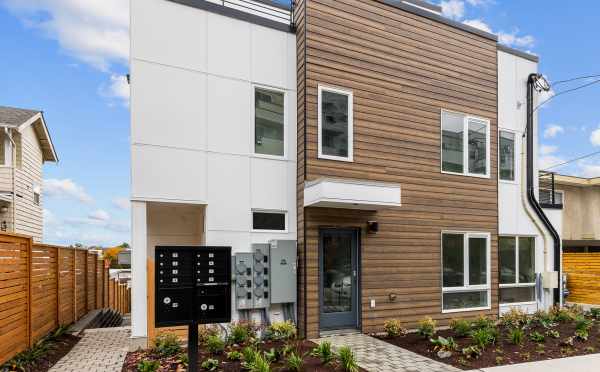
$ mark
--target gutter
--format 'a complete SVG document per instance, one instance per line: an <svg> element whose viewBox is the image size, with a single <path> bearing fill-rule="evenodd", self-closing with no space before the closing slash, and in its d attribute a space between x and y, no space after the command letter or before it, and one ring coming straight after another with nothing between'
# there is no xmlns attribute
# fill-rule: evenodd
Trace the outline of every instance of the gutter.
<svg viewBox="0 0 600 372"><path fill-rule="evenodd" d="M526 123L527 149L527 198L530 205L535 213L549 232L553 240L554 256L554 267L558 274L558 288L554 289L554 303L562 304L561 294L562 290L561 285L562 281L561 274L561 245L560 236L544 212L535 195L534 174L534 168L533 164L534 154L534 122L533 117L534 85L541 75L536 73L529 74L527 82L527 119Z"/></svg>

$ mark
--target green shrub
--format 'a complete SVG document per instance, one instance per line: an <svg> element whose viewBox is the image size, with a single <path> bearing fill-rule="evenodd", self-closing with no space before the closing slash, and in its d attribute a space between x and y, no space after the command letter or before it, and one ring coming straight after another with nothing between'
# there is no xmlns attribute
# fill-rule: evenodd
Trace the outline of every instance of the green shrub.
<svg viewBox="0 0 600 372"><path fill-rule="evenodd" d="M228 341L233 344L242 344L246 342L250 339L255 338L256 334L255 328L253 324L248 322L236 322L230 324L229 329L229 334Z"/></svg>
<svg viewBox="0 0 600 372"><path fill-rule="evenodd" d="M423 337L426 338L432 338L436 333L436 328L437 322L430 317L427 317L419 321L417 329L417 333Z"/></svg>
<svg viewBox="0 0 600 372"><path fill-rule="evenodd" d="M296 327L290 320L285 322L276 322L270 325L265 331L265 338L273 340L290 340L295 338L297 333Z"/></svg>
<svg viewBox="0 0 600 372"><path fill-rule="evenodd" d="M403 336L407 333L406 329L402 327L402 324L400 320L395 319L391 319L384 322L384 330L386 333L388 337L394 337Z"/></svg>
<svg viewBox="0 0 600 372"><path fill-rule="evenodd" d="M452 319L450 323L450 328L453 330L457 337L465 337L469 335L472 329L470 322L466 320L462 319Z"/></svg>
<svg viewBox="0 0 600 372"><path fill-rule="evenodd" d="M280 349L272 348L268 351L265 351L264 354L267 360L272 363L272 362L276 362L280 360L283 355L282 351Z"/></svg>
<svg viewBox="0 0 600 372"><path fill-rule="evenodd" d="M472 345L462 349L462 354L465 358L470 359L477 359L482 353L481 349L477 346L476 345Z"/></svg>
<svg viewBox="0 0 600 372"><path fill-rule="evenodd" d="M212 354L217 354L221 353L224 349L225 347L225 343L221 338L220 336L216 335L211 335L207 337L206 344L206 349Z"/></svg>
<svg viewBox="0 0 600 372"><path fill-rule="evenodd" d="M508 336L509 339L512 344L517 345L521 345L523 342L525 334L523 330L520 328L512 328L514 329L510 329Z"/></svg>
<svg viewBox="0 0 600 372"><path fill-rule="evenodd" d="M570 321L574 319L573 313L566 308L561 308L557 306L554 306L554 307L550 309L550 313L553 317L554 320L558 322L565 322Z"/></svg>
<svg viewBox="0 0 600 372"><path fill-rule="evenodd" d="M548 330L545 335L556 339L560 338L560 334L559 331L555 330Z"/></svg>
<svg viewBox="0 0 600 372"><path fill-rule="evenodd" d="M186 368L188 366L189 362L189 358L187 353L182 352L178 357L179 363L183 364Z"/></svg>
<svg viewBox="0 0 600 372"><path fill-rule="evenodd" d="M576 317L575 322L575 329L578 330L588 331L592 328L593 324L593 320L585 318L585 317L581 315Z"/></svg>
<svg viewBox="0 0 600 372"><path fill-rule="evenodd" d="M159 361L153 360L143 360L138 363L137 367L137 371L140 372L153 372L157 371L160 367L160 365Z"/></svg>
<svg viewBox="0 0 600 372"><path fill-rule="evenodd" d="M253 347L249 346L248 346L243 349L242 348L243 362L243 367L244 365L247 369L247 366L251 365L254 361L258 352Z"/></svg>
<svg viewBox="0 0 600 372"><path fill-rule="evenodd" d="M182 349L178 339L177 335L168 333L163 333L156 336L153 342L153 346L152 351L162 357L168 357L173 356L180 353Z"/></svg>
<svg viewBox="0 0 600 372"><path fill-rule="evenodd" d="M596 319L599 319L600 321L600 308L591 308L590 311L590 316Z"/></svg>
<svg viewBox="0 0 600 372"><path fill-rule="evenodd" d="M581 329L575 331L575 336L579 339L585 341L587 341L589 337L589 331Z"/></svg>
<svg viewBox="0 0 600 372"><path fill-rule="evenodd" d="M271 368L270 366L271 362L259 352L258 351L255 355L254 360L251 364L248 365L249 368L248 368L250 372L271 372Z"/></svg>
<svg viewBox="0 0 600 372"><path fill-rule="evenodd" d="M471 338L480 349L484 349L496 341L495 335L491 328L481 328L474 330L471 334Z"/></svg>
<svg viewBox="0 0 600 372"><path fill-rule="evenodd" d="M351 347L345 346L339 348L337 355L338 360L340 365L345 372L358 372L359 369L356 361L356 357L350 348Z"/></svg>
<svg viewBox="0 0 600 372"><path fill-rule="evenodd" d="M324 341L319 344L312 350L310 355L314 357L319 358L323 364L330 364L334 360L335 356L331 346L331 343L327 341Z"/></svg>
<svg viewBox="0 0 600 372"><path fill-rule="evenodd" d="M293 372L299 372L303 370L304 363L303 358L303 357L299 355L292 351L289 355L287 359L286 364L289 370Z"/></svg>
<svg viewBox="0 0 600 372"><path fill-rule="evenodd" d="M529 318L527 314L521 310L513 307L507 312L502 315L500 322L504 327L510 328L521 327L525 325L529 322Z"/></svg>
<svg viewBox="0 0 600 372"><path fill-rule="evenodd" d="M536 331L533 331L529 336L529 337L532 342L541 343L545 342L545 336L542 334Z"/></svg>
<svg viewBox="0 0 600 372"><path fill-rule="evenodd" d="M220 364L220 362L219 361L215 359L210 358L201 363L201 368L205 370L211 371L215 371L219 368Z"/></svg>
<svg viewBox="0 0 600 372"><path fill-rule="evenodd" d="M496 325L494 320L484 315L480 315L473 323L473 327L476 329L492 328Z"/></svg>
<svg viewBox="0 0 600 372"><path fill-rule="evenodd" d="M237 351L233 350L235 351L231 351L226 354L228 360L234 361L238 361L242 359L243 355L241 352Z"/></svg>
<svg viewBox="0 0 600 372"><path fill-rule="evenodd" d="M450 352L455 351L458 349L458 345L452 337L445 338L439 335L437 339L430 339L430 341L434 346L434 350L439 351L448 351Z"/></svg>

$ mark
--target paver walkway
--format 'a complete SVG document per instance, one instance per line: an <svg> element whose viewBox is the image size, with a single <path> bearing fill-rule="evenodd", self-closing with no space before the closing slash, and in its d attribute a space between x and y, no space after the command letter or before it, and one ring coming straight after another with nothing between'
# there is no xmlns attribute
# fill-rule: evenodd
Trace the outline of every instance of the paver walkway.
<svg viewBox="0 0 600 372"><path fill-rule="evenodd" d="M130 333L130 327L117 327L113 328L89 329L84 331L82 339L76 344L74 348L51 368L48 372L120 372L128 350Z"/></svg>
<svg viewBox="0 0 600 372"><path fill-rule="evenodd" d="M359 366L369 371L376 372L449 372L461 371L459 369L433 360L399 347L363 334L353 334L327 337L314 341L319 342L325 340L330 342L335 348L347 345L352 349L356 356Z"/></svg>

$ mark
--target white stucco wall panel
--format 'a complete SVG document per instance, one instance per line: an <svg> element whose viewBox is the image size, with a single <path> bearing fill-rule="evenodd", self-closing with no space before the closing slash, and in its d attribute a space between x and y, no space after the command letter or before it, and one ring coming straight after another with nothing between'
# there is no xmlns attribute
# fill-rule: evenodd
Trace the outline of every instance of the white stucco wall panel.
<svg viewBox="0 0 600 372"><path fill-rule="evenodd" d="M207 13L207 28L208 72L212 74L231 77L248 81L250 80L251 52L251 32L252 24L212 13Z"/></svg>

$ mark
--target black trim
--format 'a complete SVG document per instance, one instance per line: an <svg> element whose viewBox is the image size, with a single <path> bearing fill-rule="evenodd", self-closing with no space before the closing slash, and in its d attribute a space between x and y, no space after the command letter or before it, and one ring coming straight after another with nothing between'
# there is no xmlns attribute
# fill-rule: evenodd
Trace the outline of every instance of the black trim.
<svg viewBox="0 0 600 372"><path fill-rule="evenodd" d="M534 156L534 122L533 118L534 92L534 87L536 80L542 76L536 73L529 74L527 82L527 123L526 127L527 145L527 195L529 203L546 228L552 236L554 245L554 265L555 269L558 273L558 288L554 290L554 303L560 303L560 287L562 282L561 275L561 240L558 233L544 212L541 205L537 201L535 194L533 162Z"/></svg>
<svg viewBox="0 0 600 372"><path fill-rule="evenodd" d="M537 63L539 62L539 57L535 55L528 53L512 48L509 47L502 44L498 43L497 48L498 46L498 50L517 56L528 60Z"/></svg>
<svg viewBox="0 0 600 372"><path fill-rule="evenodd" d="M498 37L495 35L465 24L461 22L454 21L443 16L427 10L421 9L415 6L392 0L380 0L385 4L408 12L417 15L424 17L467 32L498 42Z"/></svg>
<svg viewBox="0 0 600 372"><path fill-rule="evenodd" d="M217 14L244 21L258 25L290 33L295 33L294 25L291 25L275 21L256 15L221 5L208 2L204 0L166 0L168 1L195 8L208 11ZM258 1L262 3L266 1Z"/></svg>
<svg viewBox="0 0 600 372"><path fill-rule="evenodd" d="M545 209L555 209L559 210L563 209L563 205L561 204L556 204L540 203L540 206Z"/></svg>

